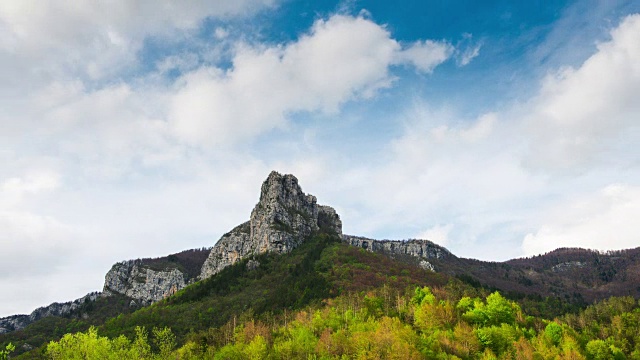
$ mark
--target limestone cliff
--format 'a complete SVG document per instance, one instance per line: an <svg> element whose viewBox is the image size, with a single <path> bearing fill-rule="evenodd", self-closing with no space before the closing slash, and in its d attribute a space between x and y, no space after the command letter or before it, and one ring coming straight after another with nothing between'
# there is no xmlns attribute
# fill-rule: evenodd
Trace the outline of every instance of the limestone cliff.
<svg viewBox="0 0 640 360"><path fill-rule="evenodd" d="M68 315L78 309L84 304L88 302L92 302L99 298L102 294L98 292L92 292L78 299L69 302L61 303L53 303L47 306L38 308L28 315L15 315L3 318L0 318L0 334L19 330L36 321L49 316L56 316L63 317Z"/></svg>
<svg viewBox="0 0 640 360"><path fill-rule="evenodd" d="M176 292L195 280L199 274L202 266L209 253L210 249L192 249L162 257L123 261L113 265L106 275L103 290L107 296L114 293L118 293L133 299L132 305L144 306L160 300Z"/></svg>
<svg viewBox="0 0 640 360"><path fill-rule="evenodd" d="M342 238L344 243L357 247L362 248L368 251L381 253L393 257L410 257L416 259L418 265L427 270L436 271L435 267L427 260L434 259L446 259L454 257L448 250L428 240L423 240L413 239L404 241L384 240L376 240L358 236L344 235Z"/></svg>
<svg viewBox="0 0 640 360"><path fill-rule="evenodd" d="M332 207L318 205L315 196L306 194L302 191L295 176L289 174L283 175L273 171L263 183L259 201L251 213L250 220L240 225L221 237L214 247L203 265L200 277L202 279L212 276L228 266L253 254L258 254L267 252L282 253L287 253L301 244L304 239L321 228L342 235L342 224L338 215Z"/></svg>
<svg viewBox="0 0 640 360"><path fill-rule="evenodd" d="M140 305L147 305L160 300L171 295L186 286L185 277L183 273L177 269L169 269L158 271L145 267L141 260L131 260L117 263L116 263L105 276L104 293L108 295L112 292L123 294L138 301Z"/></svg>

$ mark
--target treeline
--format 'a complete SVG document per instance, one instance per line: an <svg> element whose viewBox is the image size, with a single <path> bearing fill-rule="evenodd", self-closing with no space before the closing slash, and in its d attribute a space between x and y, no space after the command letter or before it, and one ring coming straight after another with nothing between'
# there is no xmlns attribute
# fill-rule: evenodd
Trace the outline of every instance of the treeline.
<svg viewBox="0 0 640 360"><path fill-rule="evenodd" d="M328 300L324 304L285 314L272 324L249 318L232 320L222 326L188 334L183 346L177 346L175 337L169 328L153 328L150 335L144 328L137 327L135 336L129 338L122 336L108 338L100 335L93 328L86 332L66 335L58 342L50 342L40 356L49 359L403 359L640 359L640 310L638 302L630 297L614 298L592 305L579 313L548 320L526 315L516 302L507 299L497 292L481 297L444 288L417 287L414 292L403 294L382 287L375 290L356 294L344 295Z"/></svg>

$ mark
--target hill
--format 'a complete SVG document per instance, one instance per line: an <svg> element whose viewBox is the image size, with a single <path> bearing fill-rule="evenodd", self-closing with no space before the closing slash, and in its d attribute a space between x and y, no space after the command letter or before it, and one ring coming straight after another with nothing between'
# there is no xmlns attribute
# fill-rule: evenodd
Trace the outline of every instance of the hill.
<svg viewBox="0 0 640 360"><path fill-rule="evenodd" d="M88 330L94 325L101 336L135 338L139 327L158 330L170 326L178 346L197 338L219 347L221 332L228 338L231 324L257 321L275 328L287 324L291 312L319 309L337 299L350 299L362 305L369 293L384 293L385 301L405 299L417 288L428 286L439 296L452 302L461 300L465 296L482 298L498 290L526 314L538 317L537 322L576 313L590 304L615 296L640 297L640 249L604 253L581 249L560 249L540 256L499 262L488 262L457 257L446 249L428 240L377 240L342 234L342 221L333 208L317 204L316 198L303 192L294 176L272 172L262 185L259 201L251 213L250 219L224 234L212 248L188 250L161 258L132 260L116 263L106 275L102 293L93 293L72 302L40 308L30 315L21 315L0 319L0 344L11 342L18 346L16 353L28 358L41 354L46 343L68 333ZM210 339L212 329L216 329L215 341ZM409 318L400 318L401 322L414 321Z"/></svg>

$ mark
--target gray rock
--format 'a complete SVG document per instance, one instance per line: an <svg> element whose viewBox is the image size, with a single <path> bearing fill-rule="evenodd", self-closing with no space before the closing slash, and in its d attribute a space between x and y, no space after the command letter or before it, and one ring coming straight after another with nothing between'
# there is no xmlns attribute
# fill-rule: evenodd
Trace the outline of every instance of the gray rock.
<svg viewBox="0 0 640 360"><path fill-rule="evenodd" d="M47 306L38 308L28 315L15 315L3 318L0 318L0 334L7 333L13 331L19 330L40 319L51 316L67 316L76 310L80 308L83 304L96 301L100 297L105 295L99 292L92 292L78 299L69 302L61 303L53 303Z"/></svg>
<svg viewBox="0 0 640 360"><path fill-rule="evenodd" d="M585 262L576 261L572 261L570 262L565 262L555 265L550 269L554 272L562 272L567 271L573 268L581 268L587 265L586 264Z"/></svg>
<svg viewBox="0 0 640 360"><path fill-rule="evenodd" d="M104 293L119 293L139 301L140 305L147 305L167 297L175 293L186 286L184 273L176 269L172 269L164 271L156 271L144 266L140 260L130 260L114 264L109 272L105 276Z"/></svg>
<svg viewBox="0 0 640 360"><path fill-rule="evenodd" d="M342 235L342 224L338 215L332 207L318 205L315 196L305 194L299 186L297 178L291 174L283 175L273 171L263 183L259 201L251 213L250 220L238 226L225 235L216 243L202 268L200 279L205 279L219 272L226 267L251 255L271 252L280 254L289 252L299 246L308 236L321 228Z"/></svg>
<svg viewBox="0 0 640 360"><path fill-rule="evenodd" d="M254 270L258 268L260 266L260 262L256 261L257 260L250 259L247 263L246 265L248 270Z"/></svg>
<svg viewBox="0 0 640 360"><path fill-rule="evenodd" d="M368 251L380 253L393 257L406 256L414 257L420 259L419 266L430 271L435 271L434 266L426 260L431 259L443 259L455 256L446 249L428 240L411 239L406 241L394 240L376 240L358 236L343 235L342 241L347 244L364 249Z"/></svg>
<svg viewBox="0 0 640 360"><path fill-rule="evenodd" d="M423 259L421 261L420 259L419 265L422 269L427 270L434 272L435 272L435 269L433 265L429 262Z"/></svg>

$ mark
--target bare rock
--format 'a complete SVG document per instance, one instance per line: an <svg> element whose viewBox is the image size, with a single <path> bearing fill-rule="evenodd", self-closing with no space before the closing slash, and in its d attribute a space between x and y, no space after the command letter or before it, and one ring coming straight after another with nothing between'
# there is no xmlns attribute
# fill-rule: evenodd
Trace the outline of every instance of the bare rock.
<svg viewBox="0 0 640 360"><path fill-rule="evenodd" d="M92 292L78 299L72 301L61 303L56 302L46 306L38 308L28 315L13 315L8 317L0 318L0 334L6 333L22 329L32 323L46 317L53 316L63 317L68 315L80 308L87 303L96 301L100 297L104 295L99 292Z"/></svg>
<svg viewBox="0 0 640 360"><path fill-rule="evenodd" d="M427 259L443 259L455 256L446 249L428 240L413 239L404 241L402 240L376 240L358 236L343 235L342 239L344 243L373 252L381 253L392 257L396 257L400 256L404 257L408 256L420 259L419 266L426 270L435 271L434 267Z"/></svg>
<svg viewBox="0 0 640 360"><path fill-rule="evenodd" d="M116 263L106 275L105 280L104 289L105 293L119 293L134 299L139 300L140 304L147 305L167 297L173 294L186 286L184 274L181 271L174 269L163 271L156 271L146 267L138 260L123 261L125 262Z"/></svg>
<svg viewBox="0 0 640 360"><path fill-rule="evenodd" d="M429 262L423 259L421 261L420 259L419 265L423 270L427 270L430 271L435 272L435 269L433 265Z"/></svg>
<svg viewBox="0 0 640 360"><path fill-rule="evenodd" d="M315 196L304 193L299 185L296 177L290 174L282 175L273 170L262 184L260 198L252 212L249 221L240 225L221 237L211 251L202 268L200 279L204 279L217 273L226 267L253 254L259 254L269 252L282 254L289 252L297 247L314 232L320 229L342 235L342 224L338 215L332 207L318 205Z"/></svg>
<svg viewBox="0 0 640 360"><path fill-rule="evenodd" d="M247 263L246 265L248 270L253 270L257 269L260 265L260 262L252 259L250 259Z"/></svg>

